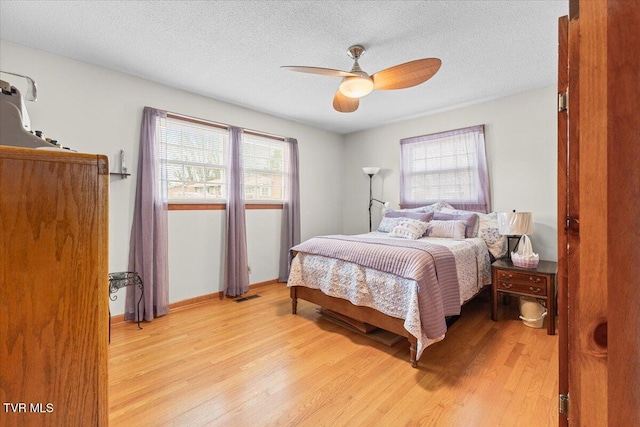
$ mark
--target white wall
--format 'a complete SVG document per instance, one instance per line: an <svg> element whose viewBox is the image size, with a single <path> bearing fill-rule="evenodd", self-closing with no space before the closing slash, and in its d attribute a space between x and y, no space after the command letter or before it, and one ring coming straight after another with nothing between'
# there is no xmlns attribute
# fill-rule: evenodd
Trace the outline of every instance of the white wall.
<svg viewBox="0 0 640 427"><path fill-rule="evenodd" d="M342 232L342 171L343 137L339 135L172 88L124 74L101 68L0 40L0 69L26 75L36 79L39 90L37 103L27 103L33 130L42 130L44 134L77 151L107 154L110 159L112 171L116 171L119 149L125 149L129 169L134 175L128 179L111 178L110 192L109 271L124 271L128 266L129 238L135 193L135 180L142 108L146 106L299 139L302 238ZM174 302L221 290L223 250L224 211L186 212L171 211L169 215L170 301ZM247 215L248 249L252 283L275 279L278 275L280 211L249 211ZM120 290L117 301L111 303L111 314L124 313L124 291ZM23 80L3 74L0 78L9 81L25 93Z"/></svg>
<svg viewBox="0 0 640 427"><path fill-rule="evenodd" d="M224 251L223 242L225 226L226 211L194 211L171 211L169 225L170 295L170 302L179 301L212 293L211 289L220 290L224 275ZM246 212L247 228L247 240L250 274L250 283L257 283L271 280L278 277L281 217L279 210L250 210ZM326 230L315 234L335 233L335 231ZM192 236L205 236L208 238L196 238ZM184 285L185 279L189 279L188 285Z"/></svg>
<svg viewBox="0 0 640 427"><path fill-rule="evenodd" d="M345 142L344 199L344 233L351 234L366 232L368 228L368 176L363 173L361 168L365 166L378 166L382 170L373 179L374 198L389 201L397 208L399 201L399 183L400 139L481 124L485 124L485 134L492 195L493 211L532 211L534 219L534 232L531 236L534 250L540 254L541 259L557 260L556 220L557 186L557 153L556 92L553 87L437 114L395 123L348 135ZM379 223L381 209L375 204L373 228Z"/></svg>

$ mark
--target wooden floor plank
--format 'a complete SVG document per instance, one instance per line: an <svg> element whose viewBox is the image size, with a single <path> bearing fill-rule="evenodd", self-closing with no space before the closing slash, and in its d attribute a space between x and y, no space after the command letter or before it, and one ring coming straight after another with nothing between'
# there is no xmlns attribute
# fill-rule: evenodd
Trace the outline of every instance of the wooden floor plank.
<svg viewBox="0 0 640 427"><path fill-rule="evenodd" d="M488 425L556 426L558 336L546 336L546 329L527 328L519 319L517 303L499 307L499 322L490 321L490 300L485 293L463 307L462 317L448 330L445 340L426 348L417 370L409 364L409 346L406 340L388 346L341 327L319 316L314 305L303 301L298 303L298 315L292 315L288 291L284 285L276 284L259 288L260 297L241 302L215 299L172 312L151 322L144 322L142 331L132 322L115 324L112 330L109 361L110 426L231 426L276 425L299 426L336 425Z"/></svg>

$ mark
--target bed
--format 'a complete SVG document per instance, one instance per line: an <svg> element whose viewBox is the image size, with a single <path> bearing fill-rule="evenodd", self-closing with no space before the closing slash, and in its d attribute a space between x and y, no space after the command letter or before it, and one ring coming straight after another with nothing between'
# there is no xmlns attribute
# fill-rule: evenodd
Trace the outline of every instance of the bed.
<svg viewBox="0 0 640 427"><path fill-rule="evenodd" d="M410 363L416 368L424 348L445 338L447 317L459 315L461 306L476 295L491 282L491 256L500 255L504 242L497 232L497 223L493 214L477 214L475 227L464 236L455 238L425 231L423 236L416 239L401 238L383 227L384 218L379 231L353 236L336 235L314 237L292 248L288 285L292 302L292 313L297 314L297 299L306 300L347 318L383 329L407 338L410 345ZM426 224L440 223L431 216ZM452 210L445 215L459 215ZM405 218L394 222L406 223Z"/></svg>

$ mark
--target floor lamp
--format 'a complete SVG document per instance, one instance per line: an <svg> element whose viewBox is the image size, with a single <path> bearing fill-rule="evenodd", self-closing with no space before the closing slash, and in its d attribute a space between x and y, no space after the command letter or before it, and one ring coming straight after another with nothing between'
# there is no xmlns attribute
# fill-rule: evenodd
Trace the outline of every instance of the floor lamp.
<svg viewBox="0 0 640 427"><path fill-rule="evenodd" d="M378 167L363 167L363 172L369 176L369 191L370 195L369 202L369 232L373 231L372 230L372 206L374 201L378 202L386 206L388 205L388 202L384 202L380 200L373 198L372 191L372 180L373 176L379 172L380 168Z"/></svg>

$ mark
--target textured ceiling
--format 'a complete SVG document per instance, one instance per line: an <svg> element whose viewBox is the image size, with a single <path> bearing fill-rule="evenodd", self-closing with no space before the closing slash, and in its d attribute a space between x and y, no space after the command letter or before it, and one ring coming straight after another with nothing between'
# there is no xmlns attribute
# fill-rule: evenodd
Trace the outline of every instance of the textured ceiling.
<svg viewBox="0 0 640 427"><path fill-rule="evenodd" d="M557 72L557 19L567 13L567 0L535 1L518 0L416 1L16 1L1 0L0 5L0 38L246 107L339 133L348 133L403 119L555 85ZM425 57L436 57L442 59L442 67L434 77L417 87L394 91L376 91L361 100L359 109L353 113L338 113L332 109L332 100L340 78L300 73L279 69L283 65L305 65L349 70L352 63L345 50L352 44L364 44L366 52L360 61L361 67L370 74L397 64Z"/></svg>

